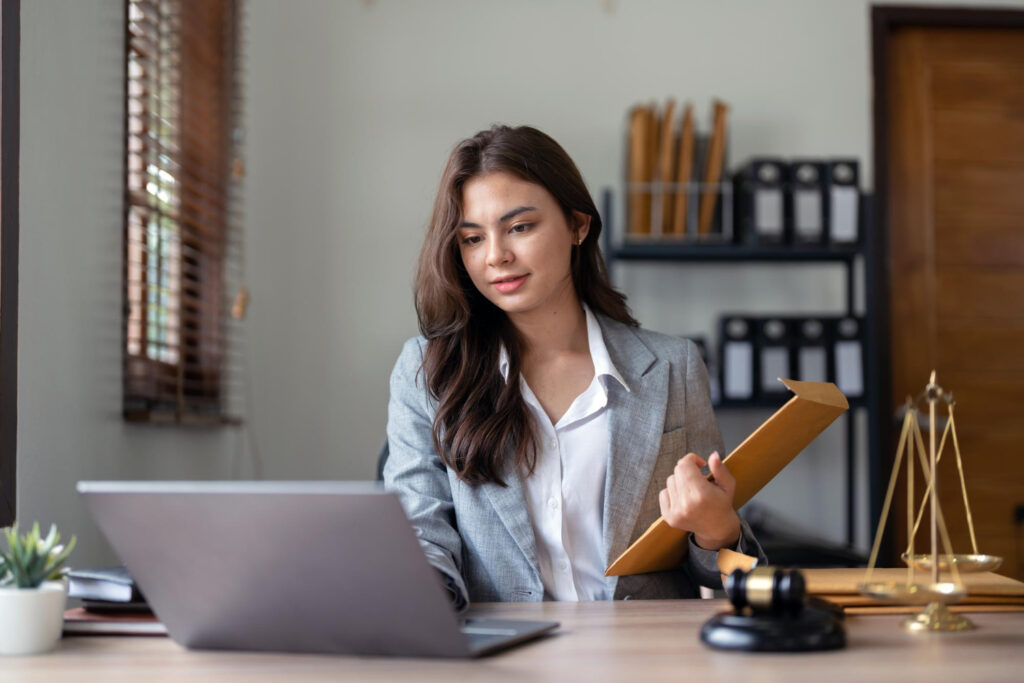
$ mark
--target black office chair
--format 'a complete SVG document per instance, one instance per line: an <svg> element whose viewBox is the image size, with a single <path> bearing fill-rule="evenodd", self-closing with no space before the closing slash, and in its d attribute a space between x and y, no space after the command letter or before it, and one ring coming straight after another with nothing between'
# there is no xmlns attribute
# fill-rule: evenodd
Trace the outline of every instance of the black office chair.
<svg viewBox="0 0 1024 683"><path fill-rule="evenodd" d="M795 523L761 504L751 503L743 508L743 518L748 524L771 563L779 567L796 566L806 568L861 567L866 566L868 557L854 547L817 537L805 531L795 529Z"/></svg>
<svg viewBox="0 0 1024 683"><path fill-rule="evenodd" d="M384 467L389 455L389 445L386 437L383 442L378 455L377 472L377 481L383 481L383 477Z"/></svg>

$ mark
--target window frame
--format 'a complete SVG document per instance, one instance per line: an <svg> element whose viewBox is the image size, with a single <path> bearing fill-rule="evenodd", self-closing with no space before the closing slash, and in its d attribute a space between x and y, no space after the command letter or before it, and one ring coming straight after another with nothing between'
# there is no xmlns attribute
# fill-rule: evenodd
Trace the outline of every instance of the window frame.
<svg viewBox="0 0 1024 683"><path fill-rule="evenodd" d="M240 13L243 0L224 0L216 26L225 31L219 44L220 68L203 71L210 81L185 83L185 70L195 63L194 33L186 37L187 25L196 19L185 10L196 7L195 0L181 0L173 48L172 68L177 70L169 85L172 100L159 100L177 115L172 152L156 146L158 156L170 156L165 163L149 158L147 133L132 130L132 106L145 98L132 99L132 0L124 0L125 41L123 298L121 349L123 363L122 415L129 422L209 426L240 422L227 414L228 394L227 287L225 275L228 260L224 246L232 234L231 206L235 177L232 159L238 154L235 132L240 114L237 108ZM199 88L215 89L215 83L226 87L220 100L232 103L199 120L185 118L191 109L186 99ZM166 207L145 193L148 185L157 179L148 168L152 163L173 176L174 204ZM158 309L174 311L160 324L148 319L153 286L147 264L154 256L161 260L155 285ZM203 141L215 140L217 152L196 153L195 141L182 132L200 129ZM160 228L157 252L145 236L155 222L173 221L173 233ZM145 102L134 117L148 132L152 111ZM201 204L210 196L221 214L211 222L199 216L211 206ZM132 233L141 229L136 250L143 258L132 273ZM132 159L140 159L142 187L132 188ZM213 196L209 194L210 160L228 161L216 171ZM147 65L160 79L162 62L152 63ZM164 301L168 277L177 288ZM151 325L167 336L150 338ZM142 140L142 148L132 152L132 140ZM162 251L168 236L172 257ZM152 353L154 343L168 354ZM150 0L159 9L164 0Z"/></svg>

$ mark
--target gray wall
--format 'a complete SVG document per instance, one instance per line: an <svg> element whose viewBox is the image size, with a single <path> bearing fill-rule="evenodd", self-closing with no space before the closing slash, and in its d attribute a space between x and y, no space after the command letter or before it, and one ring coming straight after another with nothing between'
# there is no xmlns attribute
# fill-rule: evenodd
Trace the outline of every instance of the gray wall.
<svg viewBox="0 0 1024 683"><path fill-rule="evenodd" d="M20 260L17 504L20 521L56 522L66 533L79 536L73 563L81 567L111 560L110 552L76 496L74 482L88 478L226 478L243 467L236 430L182 430L126 425L121 416L121 309L124 58L123 1L83 2L65 1L22 2Z"/></svg>
<svg viewBox="0 0 1024 683"><path fill-rule="evenodd" d="M693 101L705 130L712 97L731 103L730 158L736 163L753 154L860 157L867 185L872 175L869 3L856 0L609 1L517 2L455 0L415 3L387 0L355 2L253 0L249 20L249 113L248 244L253 285L254 419L257 440L275 477L295 470L342 477L368 477L384 427L388 372L404 338L417 333L411 299L412 270L442 166L454 142L494 122L536 125L560 141L577 162L593 192L620 183L627 111L637 101L672 96ZM643 325L674 334L708 332L720 310L838 311L844 306L842 272L838 266L641 265L624 267L615 275ZM760 495L758 499L836 540L845 536L843 433L840 425L823 437ZM736 446L768 413L719 413L727 447ZM868 533L859 514L862 546ZM857 490L867 492L863 472Z"/></svg>
<svg viewBox="0 0 1024 683"><path fill-rule="evenodd" d="M388 374L403 340L417 332L411 298L412 269L443 162L454 142L494 122L536 124L567 147L594 192L620 182L626 111L636 101L673 96L694 101L705 128L712 96L732 104L730 158L736 163L753 154L856 155L870 179L870 45L867 2L862 0L698 1L581 0L558 2L249 0L247 27L246 272L253 299L240 358L250 370L238 398L250 431L153 428L125 425L120 416L120 333L122 201L123 0L34 0L22 3L22 113L18 514L22 520L54 521L81 538L75 564L92 564L110 557L72 490L79 478L369 478L384 431ZM707 331L719 309L830 311L843 305L840 272L829 267L647 265L624 268L616 277L645 326L676 334ZM825 536L841 538L843 521L840 435L829 433L760 496L777 510L814 523ZM766 414L720 415L728 446L735 446Z"/></svg>

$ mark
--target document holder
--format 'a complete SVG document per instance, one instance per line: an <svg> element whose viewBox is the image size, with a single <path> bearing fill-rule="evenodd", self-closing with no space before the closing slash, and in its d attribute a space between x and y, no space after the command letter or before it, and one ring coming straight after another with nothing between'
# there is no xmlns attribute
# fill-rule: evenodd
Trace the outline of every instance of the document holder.
<svg viewBox="0 0 1024 683"><path fill-rule="evenodd" d="M725 462L736 481L733 504L737 509L747 502L785 467L799 453L849 407L847 400L834 384L781 379L795 395L726 457ZM688 531L672 528L660 517L606 569L605 576L620 576L668 570L679 566L686 556Z"/></svg>

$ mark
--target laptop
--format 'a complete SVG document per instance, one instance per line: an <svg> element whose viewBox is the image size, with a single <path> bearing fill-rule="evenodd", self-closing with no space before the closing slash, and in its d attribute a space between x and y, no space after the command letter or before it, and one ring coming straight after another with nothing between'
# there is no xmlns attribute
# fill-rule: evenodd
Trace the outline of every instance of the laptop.
<svg viewBox="0 0 1024 683"><path fill-rule="evenodd" d="M175 642L187 648L461 658L480 656L529 640L556 629L556 622L487 619L456 615L438 572L429 564L396 495L371 482L180 482L80 481L77 486L89 510Z"/></svg>

